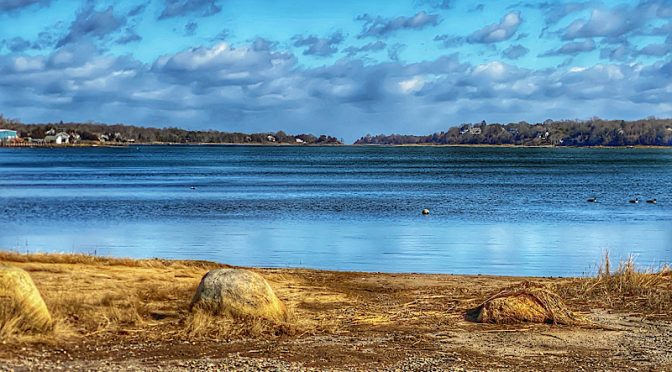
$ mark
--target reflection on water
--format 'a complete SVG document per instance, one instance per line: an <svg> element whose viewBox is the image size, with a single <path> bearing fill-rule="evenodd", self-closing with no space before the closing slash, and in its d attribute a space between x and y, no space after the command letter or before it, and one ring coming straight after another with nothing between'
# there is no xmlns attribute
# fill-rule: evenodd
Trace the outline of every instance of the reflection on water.
<svg viewBox="0 0 672 372"><path fill-rule="evenodd" d="M117 149L0 149L0 215L4 221L0 247L22 251L82 252L116 256L206 259L238 265L284 266L367 271L469 273L563 276L590 273L606 248L614 258L635 254L641 265L656 265L672 259L672 150L583 149L414 148L348 147L132 147ZM626 203L633 196L658 198L657 205ZM420 216L421 208L431 208L431 216ZM599 198L595 205L585 201L591 196Z"/></svg>
<svg viewBox="0 0 672 372"><path fill-rule="evenodd" d="M480 224L423 220L418 222L381 224L376 222L342 223L337 221L299 222L256 221L243 223L234 221L204 222L181 224L149 223L119 223L70 229L67 225L53 224L50 229L36 231L30 226L12 226L14 239L2 238L3 246L22 251L50 251L94 253L100 255L214 260L231 264L276 267L304 267L339 270L405 272L562 276L590 274L606 248L614 258L635 254L640 264L655 266L669 260L672 237L672 223L599 224L510 224L494 223Z"/></svg>

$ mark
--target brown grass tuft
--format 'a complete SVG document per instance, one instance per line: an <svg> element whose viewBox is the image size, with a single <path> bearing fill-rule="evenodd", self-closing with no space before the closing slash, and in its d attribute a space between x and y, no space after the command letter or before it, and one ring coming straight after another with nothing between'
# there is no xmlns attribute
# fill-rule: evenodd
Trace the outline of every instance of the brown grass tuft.
<svg viewBox="0 0 672 372"><path fill-rule="evenodd" d="M476 308L470 309L467 313L467 320L483 323L510 324L525 322L557 324L577 324L586 321L570 311L560 296L539 284L531 282L524 282L504 289L491 296Z"/></svg>
<svg viewBox="0 0 672 372"><path fill-rule="evenodd" d="M245 337L258 338L289 336L295 335L301 332L301 327L294 322L294 316L290 314L287 321L278 322L259 317L244 316L231 314L224 316L222 314L216 315L209 311L196 308L191 311L182 322L182 328L177 335L187 339L225 339Z"/></svg>
<svg viewBox="0 0 672 372"><path fill-rule="evenodd" d="M672 308L672 271L668 265L664 265L656 269L637 269L635 259L631 256L624 260L620 261L616 269L612 269L608 252L606 252L603 261L599 264L597 276L584 280L577 280L560 289L569 296L585 301L590 300L593 304L597 303L604 307L661 315L670 315L669 309Z"/></svg>

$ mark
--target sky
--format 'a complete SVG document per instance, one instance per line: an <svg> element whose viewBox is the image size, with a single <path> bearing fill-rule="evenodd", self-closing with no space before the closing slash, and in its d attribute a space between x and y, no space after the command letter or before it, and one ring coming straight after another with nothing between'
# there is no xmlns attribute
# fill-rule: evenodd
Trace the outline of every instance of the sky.
<svg viewBox="0 0 672 372"><path fill-rule="evenodd" d="M466 122L539 122L548 119L587 119L595 116L611 119L636 119L650 116L672 117L672 0L624 1L553 1L369 0L312 1L302 0L140 0L116 1L34 0L0 0L0 114L26 122L89 121L163 127L251 132L283 130L289 133L326 133L351 141L363 135L383 133L424 134L441 131Z"/></svg>

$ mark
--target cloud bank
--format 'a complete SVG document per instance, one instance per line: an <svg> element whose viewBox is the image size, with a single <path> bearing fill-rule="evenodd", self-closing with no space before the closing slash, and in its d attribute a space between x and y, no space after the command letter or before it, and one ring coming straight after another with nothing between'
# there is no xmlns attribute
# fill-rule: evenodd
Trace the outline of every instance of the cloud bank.
<svg viewBox="0 0 672 372"><path fill-rule="evenodd" d="M247 32L229 18L237 5L225 1L146 0L102 6L86 1L71 11L71 18L36 27L33 33L11 34L11 26L0 31L0 113L27 121L81 121L126 122L144 125L245 131L325 132L350 140L366 133L426 133L441 131L464 122L538 120L550 118L588 118L592 116L631 119L653 115L672 117L672 6L669 0L647 0L628 4L587 1L517 3L509 5L486 4L482 7L459 1L413 1L411 10L397 15L376 15L374 3L363 15L343 17L341 23L295 28L281 34L274 24L267 32ZM71 6L59 0L45 1L11 0L0 3L4 23L16 18L26 21L55 7ZM459 23L453 13L481 21ZM320 22L311 19L304 24L313 26ZM261 21L249 27L264 27ZM352 14L363 14L358 7Z"/></svg>

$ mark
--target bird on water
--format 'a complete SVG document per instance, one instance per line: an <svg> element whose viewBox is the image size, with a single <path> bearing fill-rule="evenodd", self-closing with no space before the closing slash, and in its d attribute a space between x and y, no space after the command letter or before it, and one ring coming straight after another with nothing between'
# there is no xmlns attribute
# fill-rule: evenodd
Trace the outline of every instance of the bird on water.
<svg viewBox="0 0 672 372"><path fill-rule="evenodd" d="M592 203L596 203L597 202L597 198L595 197L590 197L592 198L588 198L587 201L588 202Z"/></svg>
<svg viewBox="0 0 672 372"><path fill-rule="evenodd" d="M657 202L657 201L655 198L653 199L646 200L646 203L652 204L656 204Z"/></svg>
<svg viewBox="0 0 672 372"><path fill-rule="evenodd" d="M636 198L629 200L629 203L635 204L639 203L639 199L637 196Z"/></svg>

